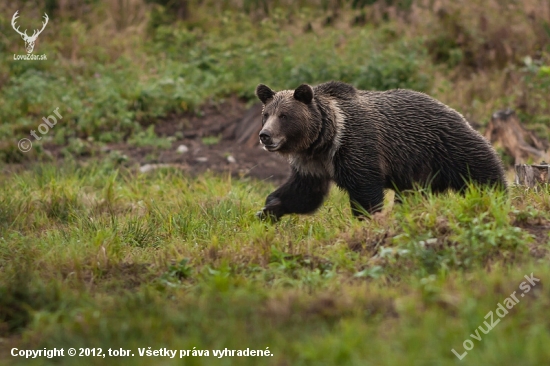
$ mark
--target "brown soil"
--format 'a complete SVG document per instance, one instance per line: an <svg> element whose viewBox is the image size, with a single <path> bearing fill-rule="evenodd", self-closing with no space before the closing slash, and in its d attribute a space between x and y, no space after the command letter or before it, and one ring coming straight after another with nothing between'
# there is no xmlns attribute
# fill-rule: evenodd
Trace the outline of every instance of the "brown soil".
<svg viewBox="0 0 550 366"><path fill-rule="evenodd" d="M549 238L550 228L550 222L541 221L537 220L538 221L519 222L515 222L514 225L519 227L528 232L533 236L534 242L529 245L530 253L533 257L538 258L543 258L547 255L548 251L547 246L550 240Z"/></svg>
<svg viewBox="0 0 550 366"><path fill-rule="evenodd" d="M142 147L134 147L127 144L112 144L107 149L116 150L128 156L130 163L139 163L142 167L148 163L153 169L161 164L170 164L183 169L194 175L205 171L222 172L228 172L240 176L249 176L260 179L269 179L277 181L285 179L289 172L288 163L282 158L276 154L267 152L260 147L257 136L259 131L261 108L256 105L248 109L245 104L234 98L218 105L210 105L203 108L200 114L188 114L181 116L174 116L158 122L155 126L155 131L158 136L166 138L183 134L183 138L179 138L172 143L171 149L162 149ZM219 137L219 141L211 144L205 144L202 138ZM184 154L177 151L179 145L184 145L189 149ZM257 128L246 128L249 123L256 124ZM244 132L247 136L238 135Z"/></svg>
<svg viewBox="0 0 550 366"><path fill-rule="evenodd" d="M288 176L289 172L288 162L277 154L267 152L260 147L258 135L261 125L261 105L255 105L249 108L241 101L236 98L232 98L222 103L206 105L197 113L189 113L171 116L155 122L155 133L162 138L175 138L170 148L146 147L137 147L124 142L108 144L100 149L92 147L80 156L80 160L85 160L91 156L105 158L110 154L115 152L127 158L125 165L132 167L138 166L144 172L167 166L178 168L194 176L209 171L220 173L230 173L235 176L244 177L248 176L258 179L280 182ZM44 147L48 155L59 161L63 160L63 146L47 143ZM27 164L8 164L6 171L17 172L26 168ZM184 144L188 151L181 153L177 148Z"/></svg>

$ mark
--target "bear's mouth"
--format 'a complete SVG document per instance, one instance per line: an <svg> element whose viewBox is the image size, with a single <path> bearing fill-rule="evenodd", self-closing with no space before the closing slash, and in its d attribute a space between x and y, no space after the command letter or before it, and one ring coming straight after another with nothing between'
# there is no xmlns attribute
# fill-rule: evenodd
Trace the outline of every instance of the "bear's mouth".
<svg viewBox="0 0 550 366"><path fill-rule="evenodd" d="M274 152L275 151L280 147L280 143L278 144L264 145L263 148L268 151L270 152Z"/></svg>
<svg viewBox="0 0 550 366"><path fill-rule="evenodd" d="M286 139L281 139L279 142L273 141L273 143L269 144L263 144L263 148L267 151L272 152L274 152L280 149L282 146L285 140Z"/></svg>

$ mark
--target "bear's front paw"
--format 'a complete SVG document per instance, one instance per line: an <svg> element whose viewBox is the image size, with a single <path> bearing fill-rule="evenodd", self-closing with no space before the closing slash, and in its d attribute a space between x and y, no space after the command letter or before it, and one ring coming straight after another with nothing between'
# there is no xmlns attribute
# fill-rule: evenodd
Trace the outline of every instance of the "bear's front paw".
<svg viewBox="0 0 550 366"><path fill-rule="evenodd" d="M265 206L262 209L262 210L256 213L256 216L262 220L268 220L272 222L278 221L280 217L284 215L285 213L281 200L277 197L272 194L266 198Z"/></svg>
<svg viewBox="0 0 550 366"><path fill-rule="evenodd" d="M279 218L271 211L267 210L265 207L260 211L259 211L254 215L258 218L263 221L277 222Z"/></svg>

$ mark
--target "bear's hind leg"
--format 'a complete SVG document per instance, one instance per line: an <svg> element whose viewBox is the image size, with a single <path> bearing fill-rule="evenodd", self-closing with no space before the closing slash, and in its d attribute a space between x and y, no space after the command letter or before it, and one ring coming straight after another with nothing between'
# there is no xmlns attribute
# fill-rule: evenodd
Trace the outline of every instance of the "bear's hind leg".
<svg viewBox="0 0 550 366"><path fill-rule="evenodd" d="M371 215L382 210L384 201L384 188L382 184L378 185L372 185L348 189L347 190L350 196L350 203L353 215L356 217L364 217L366 213Z"/></svg>

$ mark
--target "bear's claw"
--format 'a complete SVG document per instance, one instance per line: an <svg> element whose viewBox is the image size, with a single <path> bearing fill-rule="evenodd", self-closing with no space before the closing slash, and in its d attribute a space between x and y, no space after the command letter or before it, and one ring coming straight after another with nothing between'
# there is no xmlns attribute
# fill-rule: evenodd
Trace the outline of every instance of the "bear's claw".
<svg viewBox="0 0 550 366"><path fill-rule="evenodd" d="M258 211L255 215L257 218L263 221L267 221L276 222L278 221L278 217L264 208L262 210Z"/></svg>

